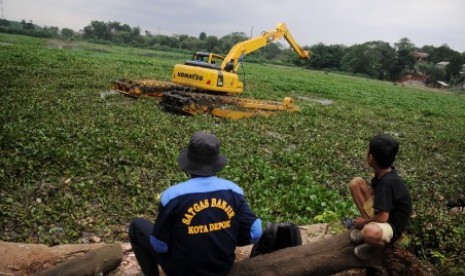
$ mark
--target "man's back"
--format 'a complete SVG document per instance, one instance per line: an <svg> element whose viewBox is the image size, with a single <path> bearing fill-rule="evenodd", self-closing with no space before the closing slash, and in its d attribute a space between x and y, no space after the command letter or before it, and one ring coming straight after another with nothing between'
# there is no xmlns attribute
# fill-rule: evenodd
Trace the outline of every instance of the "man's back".
<svg viewBox="0 0 465 276"><path fill-rule="evenodd" d="M180 169L192 177L188 181L172 186L163 192L155 225L143 218L136 218L129 224L129 235L132 247L142 271L146 275L158 275L158 265L169 275L223 275L228 273L234 261L234 253L236 245L244 245L257 242L262 234L261 221L254 215L245 199L242 189L233 182L216 177L217 173L226 166L227 160L221 153L219 139L213 134L197 130L192 136L186 148L181 150L177 159Z"/></svg>
<svg viewBox="0 0 465 276"><path fill-rule="evenodd" d="M258 239L261 234L261 222L251 211L245 199L242 189L230 181L212 176L213 177L197 177L171 187L164 192L161 199L161 207L159 211L159 215L152 234L156 239L166 243L168 247L167 258L171 264L176 264L166 273L177 275L218 275L227 274L233 264L235 256L234 252L236 245L250 244L251 240Z"/></svg>

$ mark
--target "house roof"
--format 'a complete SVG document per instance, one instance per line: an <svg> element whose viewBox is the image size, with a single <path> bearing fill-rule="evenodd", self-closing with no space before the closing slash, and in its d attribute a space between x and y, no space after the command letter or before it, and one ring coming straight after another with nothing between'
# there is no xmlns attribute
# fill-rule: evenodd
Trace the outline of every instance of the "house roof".
<svg viewBox="0 0 465 276"><path fill-rule="evenodd" d="M437 81L437 83L439 83L441 85L445 87L449 87L449 84L446 83L442 81Z"/></svg>
<svg viewBox="0 0 465 276"><path fill-rule="evenodd" d="M413 54L414 54L414 57L418 59L422 59L428 57L429 55L428 53L415 51Z"/></svg>

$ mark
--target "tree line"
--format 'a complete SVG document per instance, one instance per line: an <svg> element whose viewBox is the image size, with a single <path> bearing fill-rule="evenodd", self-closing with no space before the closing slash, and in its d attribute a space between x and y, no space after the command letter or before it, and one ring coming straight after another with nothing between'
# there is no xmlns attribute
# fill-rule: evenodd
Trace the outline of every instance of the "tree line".
<svg viewBox="0 0 465 276"><path fill-rule="evenodd" d="M407 38L402 38L393 45L383 41L373 41L347 46L339 44L333 45L327 45L323 43L302 47L313 52L310 60L300 60L291 49L280 43L272 43L250 55L250 59L257 61L263 60L288 63L315 70L340 71L381 80L397 81L403 78L406 74L419 74L425 77L425 83L435 86L439 80L447 82L453 85L464 82L464 77L460 72L465 61L465 52L461 53L454 50L445 44L438 47L426 45L419 48ZM171 35L153 34L148 31L142 32L141 27L134 27L116 21L112 22L99 21L95 20L78 32L68 28L48 27L41 27L25 20L18 22L0 19L0 32L21 34L39 37L64 39L69 40L85 40L93 42L171 51L202 51L213 52L226 55L234 44L249 38L244 32L234 32L220 38L201 32L198 37L181 34ZM438 65L439 62L446 62L443 66Z"/></svg>

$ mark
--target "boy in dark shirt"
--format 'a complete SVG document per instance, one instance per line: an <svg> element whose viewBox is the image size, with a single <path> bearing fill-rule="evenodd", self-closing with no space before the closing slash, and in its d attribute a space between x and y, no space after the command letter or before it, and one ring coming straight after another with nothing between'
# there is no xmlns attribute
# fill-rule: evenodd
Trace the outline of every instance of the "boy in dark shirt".
<svg viewBox="0 0 465 276"><path fill-rule="evenodd" d="M179 153L178 162L181 169L191 175L190 179L170 187L162 193L156 221L154 225L150 222L141 218L136 219L130 224L129 233L131 244L142 271L146 275L158 275L158 264L167 275L226 275L232 267L235 257L235 247L257 242L262 234L261 220L252 212L241 188L231 181L214 176L226 165L226 160L220 153L220 142L215 135L197 131L192 137L187 148Z"/></svg>
<svg viewBox="0 0 465 276"><path fill-rule="evenodd" d="M406 226L412 211L412 204L408 189L401 178L398 175L396 169L392 166L399 148L399 144L392 136L384 134L374 136L370 139L367 156L367 163L374 171L375 175L371 181L370 187L363 178L357 177L351 180L349 186L354 202L362 215L354 220L355 227L350 233L350 239L355 243L363 243L355 248L354 252L357 257L362 260L367 260L383 249L388 244L395 242L402 234Z"/></svg>

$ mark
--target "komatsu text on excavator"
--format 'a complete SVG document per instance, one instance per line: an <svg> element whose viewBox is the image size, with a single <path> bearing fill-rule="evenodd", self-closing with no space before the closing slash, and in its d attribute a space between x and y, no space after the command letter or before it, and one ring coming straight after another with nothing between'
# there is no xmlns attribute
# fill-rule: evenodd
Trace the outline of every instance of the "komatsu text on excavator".
<svg viewBox="0 0 465 276"><path fill-rule="evenodd" d="M292 98L287 97L281 102L250 99L237 96L243 92L244 86L237 73L243 58L247 55L267 45L272 42L284 37L300 57L306 59L310 58L310 53L299 46L292 36L284 23L279 23L274 31L264 32L258 36L235 44L226 56L203 52L194 53L192 60L188 60L183 64L178 64L174 66L172 82L165 82L154 80L119 80L115 82L115 90L131 96L153 96L162 98L161 103L167 110L191 114L197 114L210 113L216 116L237 119L259 115L268 115L276 111L283 110L292 112L298 111L298 107L294 105Z"/></svg>

